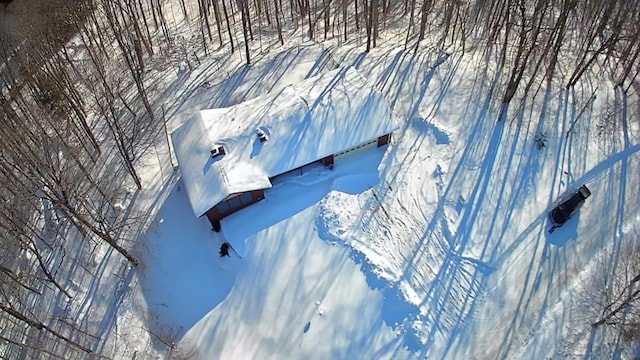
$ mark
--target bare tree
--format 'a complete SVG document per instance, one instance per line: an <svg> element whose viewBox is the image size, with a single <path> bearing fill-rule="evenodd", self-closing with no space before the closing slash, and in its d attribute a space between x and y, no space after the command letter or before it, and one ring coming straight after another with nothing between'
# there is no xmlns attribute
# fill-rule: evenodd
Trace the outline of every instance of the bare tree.
<svg viewBox="0 0 640 360"><path fill-rule="evenodd" d="M594 276L593 284L594 288L594 301L592 305L598 313L598 319L592 322L591 326L595 328L606 325L624 332L633 331L637 332L636 336L640 339L640 263L639 258L640 252L636 244L632 241L621 250L608 252L606 257L598 258L598 264L601 268Z"/></svg>
<svg viewBox="0 0 640 360"><path fill-rule="evenodd" d="M274 0L275 12L274 16L275 18L278 34L278 38L282 46L283 44L284 46L284 41L282 33L282 27L280 21L281 12L280 9L279 4L279 0Z"/></svg>
<svg viewBox="0 0 640 360"><path fill-rule="evenodd" d="M222 4L223 11L227 27L228 34L231 47L231 53L235 52L234 51L234 45L233 38L229 16L226 5L224 0L221 0Z"/></svg>
<svg viewBox="0 0 640 360"><path fill-rule="evenodd" d="M198 0L198 7L200 14L201 21L200 22L200 27L202 43L205 54L207 54L208 50L206 42L205 29L210 41L213 41L210 24L209 25L208 6L208 0Z"/></svg>
<svg viewBox="0 0 640 360"><path fill-rule="evenodd" d="M92 353L92 350L85 346L74 341L67 336L57 331L50 326L17 310L10 304L4 303L4 301L0 300L0 309L3 313L16 319L32 328L42 331L45 331L58 338L70 344L87 353Z"/></svg>
<svg viewBox="0 0 640 360"><path fill-rule="evenodd" d="M250 27L248 21L249 15L249 11L248 7L247 0L237 0L238 6L240 8L242 21L244 41L245 47L246 63L251 64L249 45L249 38L248 34Z"/></svg>
<svg viewBox="0 0 640 360"><path fill-rule="evenodd" d="M220 46L223 47L224 45L222 33L222 24L219 7L218 0L209 0L213 7L214 17L216 22L216 26L220 43Z"/></svg>
<svg viewBox="0 0 640 360"><path fill-rule="evenodd" d="M421 9L421 17L419 35L416 45L416 49L417 49L420 43L425 37L426 26L428 19L429 12L431 5L431 0L424 0ZM412 6L414 6L413 3Z"/></svg>

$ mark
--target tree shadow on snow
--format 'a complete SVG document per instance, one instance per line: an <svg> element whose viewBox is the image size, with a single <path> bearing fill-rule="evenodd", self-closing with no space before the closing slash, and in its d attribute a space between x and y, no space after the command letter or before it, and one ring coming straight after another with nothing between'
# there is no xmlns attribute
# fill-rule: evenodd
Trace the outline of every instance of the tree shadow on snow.
<svg viewBox="0 0 640 360"><path fill-rule="evenodd" d="M493 91L497 91L497 79L495 79L484 102L480 107L467 106L464 117L473 116L476 120L473 127L466 130L469 137L453 171L447 174L449 185L442 191L434 214L424 220L424 230L411 256L406 259L405 272L400 281L408 283L425 281L425 293L419 306L423 342L406 337L407 348L427 356L432 345L446 341L443 356L456 356L458 345L468 340L457 337L467 330L474 318L477 304L496 269L505 266L511 258L524 250L541 256L531 256L519 295L515 313L498 315L508 320L504 340L497 348L500 357L509 354L514 340L519 337L524 326L539 326L547 308L560 296L556 284L566 280L567 268L577 247L588 246L572 239L577 239L577 226L581 216L576 216L550 237L546 237L548 226L547 210L542 211L523 231L510 222L526 210L528 198L545 197L538 189L540 172L549 166L546 152L535 149L534 135L544 130L551 131L550 137L563 138L570 124L578 117L578 107L565 90L558 92L559 106L555 109L551 104L555 94L550 86L543 90L540 116L526 118L524 108L519 109L511 120L504 106L498 120L492 98ZM584 163L584 158L571 157L561 149L566 145L551 143L548 151L556 156L551 182L557 184L562 181L563 163ZM371 288L383 288L388 298L394 299L394 294L387 292L395 285L378 279L375 269L355 250L353 258L361 263ZM391 195L404 170L401 165L397 174L387 174L388 186L381 190L381 204ZM390 323L400 323L418 312L416 306L408 306L398 312L385 315ZM404 110L414 115L429 83L427 79L425 87L414 86L410 91L417 91L416 101ZM403 73L384 70L378 84L384 89ZM407 65L402 64L407 54L397 53L388 60L398 69L409 68L416 59L410 58ZM572 184L594 177L613 164L598 166L579 178L571 180ZM433 278L421 280L417 271L427 259L428 255ZM565 124L557 129L544 129L548 116L555 117L555 123ZM452 227L450 216L452 203L459 203L456 209L458 216ZM473 257L466 255L465 249L480 246L481 253ZM569 137L568 147L585 148L585 141L575 142ZM410 151L401 163L410 164L418 151ZM410 120L400 133L421 124ZM582 122L577 122L576 133L589 133L581 128ZM552 204L558 194L548 194L548 205ZM632 146L625 150L625 155L631 155L637 150ZM417 138L413 148L420 148L424 139ZM482 86L486 79L480 77L474 86ZM390 304L405 302L401 293L400 301L389 300ZM532 153L528 156L515 156L524 151ZM585 171L583 165L575 169L577 173ZM400 85L394 93L405 92ZM365 225L370 221L365 214L363 221ZM327 239L335 243L341 239ZM430 131L423 127L422 134ZM486 94L486 89L476 92Z"/></svg>
<svg viewBox="0 0 640 360"><path fill-rule="evenodd" d="M172 97L173 101L167 105L168 112L167 117L173 116L183 111L192 111L204 109L228 107L281 89L312 74L320 74L335 67L327 52L316 45L294 47L278 53L273 57L260 60L251 65L241 64L231 71L221 69L221 65L234 59L233 55L226 54L202 68L197 68L189 75L175 80L165 93L167 97ZM311 66L311 70L306 69Z"/></svg>
<svg viewBox="0 0 640 360"><path fill-rule="evenodd" d="M446 197L441 197L435 214L430 219L424 218L422 224L417 221L416 226L425 227L416 248L406 260L406 271L399 281L392 282L378 277L376 268L358 250L352 249L352 258L359 263L370 287L382 290L385 298L382 313L385 322L401 334L404 347L410 351L426 356L432 343L443 334L450 334L453 340L474 306L476 295L480 288L473 276L474 272L488 274L492 272L491 266L464 255L465 240L479 211L467 212L462 228L466 230L454 234L444 231L445 238L433 239L437 230L446 229L445 213ZM403 115L410 114L409 119L399 132L399 139L410 129L427 134L433 134L435 145L448 145L450 140L447 134L425 119L417 119L436 67L443 63L436 60L436 65L431 65L428 56L397 52L389 61L388 67L382 73L376 84L392 99L407 98L414 100L402 108L393 109ZM504 122L494 123L485 119L489 113L490 95L482 107L474 108L467 105L467 111L475 112L468 115L477 117L476 127L485 129L489 136L484 136L475 131L470 131L470 137L476 141L470 141L465 153L470 159L472 154L483 154L484 164L481 168L488 173L481 176L473 196L477 203L482 203L488 184L488 179L495 162L498 145L502 136ZM433 258L426 259L427 255L436 256L441 264L422 298L424 302L415 305L408 301L399 285L424 278L416 271L427 261L434 267ZM387 174L387 186L379 186L379 196L369 201L376 203L362 208L378 208L392 195L397 181L402 181L407 167L401 165L398 172ZM453 76L452 72L445 72L444 80L434 94L438 101L432 106L432 113L436 112L439 105L452 83ZM326 241L343 244L344 240L332 236L324 220L316 224L320 234ZM384 212L373 212L362 216L363 227L374 225L381 220L373 216ZM416 159L418 151L409 151L404 159L400 159L395 163L410 164ZM410 148L417 149L426 143L427 136L417 138ZM463 291L453 284L461 278L467 286ZM413 320L421 322L419 335L413 327ZM460 309L460 315L451 317L452 307ZM388 157L395 158L398 150L395 146ZM487 156L486 152L477 152L481 148L489 151L494 156ZM387 172L391 165L389 161L381 173ZM407 75L425 72L424 77ZM458 302L459 294L468 294ZM357 64L366 69L370 64ZM457 69L457 62L449 69Z"/></svg>
<svg viewBox="0 0 640 360"><path fill-rule="evenodd" d="M605 223L586 224L592 234L588 239L604 239L615 238L616 229L620 230L623 222L625 206L624 191L627 181L626 160L638 150L631 145L621 152L609 154L606 159L590 169L583 164L588 143L583 141L589 133L589 122L579 120L581 102L577 106L571 91L564 90L559 95L559 106L549 112L555 112L555 123L561 125L550 129L550 151L555 157L554 162L544 166L552 168L552 176L546 181L535 181L539 184L547 182L551 191L546 197L548 206L530 225L505 247L495 249L493 258L497 267L515 254L518 248L531 248L526 274L518 286L503 290L520 295L515 312L508 315L511 319L507 323L497 356L504 357L515 351L515 346L520 343L526 331L540 327L548 309L559 301L562 290L571 280L576 268L581 269L604 246L610 246L604 241L580 241L578 227L581 222L581 214L592 209L598 213L614 214L615 222L613 227ZM561 194L572 190L587 182L594 193L580 212L550 235L548 213ZM571 312L566 310L555 315L558 324L571 320ZM527 347L541 356L546 353L535 342L539 340L535 337ZM515 214L516 207L512 196L509 214ZM527 161L523 170L531 174L531 161ZM519 188L515 194L519 197L526 194ZM540 164L533 167L534 173L544 165ZM506 240L504 228L500 238ZM545 150L537 157L544 158ZM582 157L572 156L577 151ZM547 100L551 91L547 88ZM614 249L620 242L614 241ZM574 123L574 132L569 130ZM545 116L545 105L541 116ZM526 202L519 207L527 207Z"/></svg>

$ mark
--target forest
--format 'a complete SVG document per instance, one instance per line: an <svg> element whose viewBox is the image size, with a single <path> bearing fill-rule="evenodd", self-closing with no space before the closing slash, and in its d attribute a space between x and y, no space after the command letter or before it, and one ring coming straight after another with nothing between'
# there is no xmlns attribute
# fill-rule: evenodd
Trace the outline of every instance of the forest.
<svg viewBox="0 0 640 360"><path fill-rule="evenodd" d="M248 67L259 61L263 53L293 40L352 47L366 54L392 39L407 52L428 51L462 55L475 54L487 60L492 78L492 100L504 109L523 106L523 100L535 95L547 83L561 81L566 90L575 88L591 74L606 76L622 94L640 91L640 25L636 18L640 11L639 0L464 0L448 1L426 0L45 0L16 0L0 3L0 138L0 192L0 357L6 359L50 358L71 359L102 354L102 334L94 333L87 316L51 305L83 302L74 278L95 276L104 256L119 256L120 267L114 271L125 275L143 266L139 238L151 221L148 213L135 205L144 186L139 159L158 141L169 148L168 110L158 97L164 90L153 81L151 74L189 72L206 57L224 53L237 54ZM612 321L625 306L596 323L596 327ZM637 290L625 299L632 305L640 296ZM510 121L505 110L499 121ZM179 28L176 18L185 19Z"/></svg>

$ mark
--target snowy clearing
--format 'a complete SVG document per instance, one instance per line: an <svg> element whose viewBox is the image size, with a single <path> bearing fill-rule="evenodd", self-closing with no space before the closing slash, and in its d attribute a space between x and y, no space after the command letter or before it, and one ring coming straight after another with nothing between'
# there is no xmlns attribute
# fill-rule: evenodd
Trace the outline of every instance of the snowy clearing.
<svg viewBox="0 0 640 360"><path fill-rule="evenodd" d="M383 152L362 152L336 163L335 171L316 167L276 185L266 192L266 199L224 219L222 234L211 232L206 218L194 219L179 182L156 218L164 220L148 236L150 249L158 248L158 257L150 261L145 285L148 302L166 325L178 326L184 337L179 345L205 357L228 358L403 358L534 358L578 356L590 347L609 346L595 341L580 304L571 301L574 288L589 271L590 260L613 244L605 240L637 235L639 164L637 131L630 131L627 137L599 135L595 122L577 118L578 109L588 100L558 87L545 88L532 104L524 103L523 112L508 111L507 120L498 122L499 108L488 96L490 85L478 70L478 62L453 55L445 59L420 53L414 56L393 48L377 50L365 57L346 54L340 63L354 66L382 90L405 119L401 132ZM558 196L586 182L594 193L577 217L550 235L547 212ZM616 98L616 92L605 84L587 116L600 117ZM217 252L222 241L229 241L235 250L230 258L220 258ZM542 151L536 148L535 136L543 129L550 140ZM534 122L545 128L531 128ZM575 120L568 137L564 135Z"/></svg>

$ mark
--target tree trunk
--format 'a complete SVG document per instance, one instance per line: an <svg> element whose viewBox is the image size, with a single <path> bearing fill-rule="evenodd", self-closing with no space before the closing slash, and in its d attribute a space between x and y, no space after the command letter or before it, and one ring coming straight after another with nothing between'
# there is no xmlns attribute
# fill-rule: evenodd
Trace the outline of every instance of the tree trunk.
<svg viewBox="0 0 640 360"><path fill-rule="evenodd" d="M231 48L231 53L234 53L234 44L233 39L229 17L227 10L226 3L225 5L225 0L220 1L222 2L223 11L227 27Z"/></svg>
<svg viewBox="0 0 640 360"><path fill-rule="evenodd" d="M365 7L364 12L367 13L366 22L366 31L367 37L366 50L367 54L369 52L371 48L372 28L372 4L367 2L368 1L374 1L372 0L365 0Z"/></svg>
<svg viewBox="0 0 640 360"><path fill-rule="evenodd" d="M275 10L275 12L274 17L275 17L278 34L278 38L282 46L284 43L282 32L282 27L280 21L280 10L278 4L278 0L274 0Z"/></svg>
<svg viewBox="0 0 640 360"><path fill-rule="evenodd" d="M345 43L348 39L348 23L347 19L348 9L348 4L347 0L343 0L342 3L342 11L344 38Z"/></svg>
<svg viewBox="0 0 640 360"><path fill-rule="evenodd" d="M411 0L411 8L410 12L408 28L407 29L407 34L406 36L404 49L406 50L408 48L411 35L412 27L413 29L415 10L415 0Z"/></svg>
<svg viewBox="0 0 640 360"><path fill-rule="evenodd" d="M222 26L221 22L220 13L218 2L218 0L210 0L213 6L216 24L220 43L220 47L224 46L222 34Z"/></svg>
<svg viewBox="0 0 640 360"><path fill-rule="evenodd" d="M371 12L373 25L372 32L372 38L373 48L377 47L377 40L379 28L379 5L378 0L372 0L372 10Z"/></svg>
<svg viewBox="0 0 640 360"><path fill-rule="evenodd" d="M428 12L430 8L431 3L430 5L431 0L424 0L422 5L421 12L421 18L419 34L418 40L417 40L415 49L417 50L421 41L424 40L428 15Z"/></svg>
<svg viewBox="0 0 640 360"><path fill-rule="evenodd" d="M238 5L241 11L242 22L243 28L243 34L245 43L245 47L246 59L248 65L251 64L249 45L248 31L247 26L248 28L247 21L248 13L247 0L238 0Z"/></svg>

